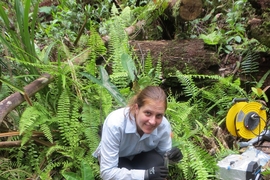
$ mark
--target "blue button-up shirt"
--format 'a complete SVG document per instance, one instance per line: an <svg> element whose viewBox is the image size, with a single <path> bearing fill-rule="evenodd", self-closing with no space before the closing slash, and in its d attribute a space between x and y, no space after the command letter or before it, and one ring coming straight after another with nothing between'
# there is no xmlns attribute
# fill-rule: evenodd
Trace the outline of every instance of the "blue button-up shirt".
<svg viewBox="0 0 270 180"><path fill-rule="evenodd" d="M164 116L161 123L151 134L144 134L141 138L137 131L136 123L134 119L130 119L129 114L129 108L121 108L110 113L105 120L103 126L101 142L96 150L93 154L96 157L100 157L100 168L101 178L105 180L144 180L144 176L145 170L129 170L125 168L118 168L118 163L119 157L126 157L132 160L133 156L142 152L146 152L154 149L162 155L167 151L171 149L172 143L170 133L171 135L171 127L167 119Z"/></svg>

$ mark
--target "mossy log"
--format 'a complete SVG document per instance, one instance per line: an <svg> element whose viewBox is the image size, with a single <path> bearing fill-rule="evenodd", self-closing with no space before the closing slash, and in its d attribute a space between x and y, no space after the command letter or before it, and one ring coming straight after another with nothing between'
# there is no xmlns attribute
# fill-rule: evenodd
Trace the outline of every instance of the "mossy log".
<svg viewBox="0 0 270 180"><path fill-rule="evenodd" d="M161 58L164 76L169 73L176 72L174 71L178 70L185 73L187 66L189 70L197 73L207 72L212 67L218 67L218 58L215 52L204 47L204 42L201 40L190 39L188 40L183 40L167 41L163 40L159 41L135 41L129 42L135 51L138 57L143 61L146 57L149 51L154 62L159 58ZM216 74L219 68L215 68L215 72Z"/></svg>

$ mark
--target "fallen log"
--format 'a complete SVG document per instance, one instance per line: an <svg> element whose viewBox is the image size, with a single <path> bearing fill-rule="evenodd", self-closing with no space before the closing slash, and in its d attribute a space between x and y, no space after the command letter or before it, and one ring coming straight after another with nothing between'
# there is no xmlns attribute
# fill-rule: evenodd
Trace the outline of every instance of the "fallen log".
<svg viewBox="0 0 270 180"><path fill-rule="evenodd" d="M131 41L130 44L133 48L136 54L141 61L144 61L150 51L151 58L154 60L154 64L160 57L161 59L163 72L165 76L168 74L173 73L177 70L184 72L187 67L192 71L198 73L204 73L210 70L208 69L214 66L218 67L219 59L215 51L210 50L205 48L204 42L202 40L192 39L186 40L177 40L171 41L167 40L155 41ZM218 73L218 68L216 70Z"/></svg>
<svg viewBox="0 0 270 180"><path fill-rule="evenodd" d="M3 121L5 116L14 109L26 100L26 99L24 98L33 96L33 95L46 86L51 82L53 78L52 77L50 74L43 74L42 76L24 87L24 95L18 92L16 92L6 98L0 102L0 125L1 125Z"/></svg>

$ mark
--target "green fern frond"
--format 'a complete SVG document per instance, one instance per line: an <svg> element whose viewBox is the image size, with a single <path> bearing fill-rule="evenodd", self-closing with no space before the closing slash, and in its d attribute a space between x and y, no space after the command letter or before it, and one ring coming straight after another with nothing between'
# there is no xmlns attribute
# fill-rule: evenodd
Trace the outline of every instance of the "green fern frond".
<svg viewBox="0 0 270 180"><path fill-rule="evenodd" d="M41 124L40 128L44 134L44 135L49 141L49 142L53 143L53 136L49 125L47 124Z"/></svg>
<svg viewBox="0 0 270 180"><path fill-rule="evenodd" d="M37 172L39 171L39 167L41 162L41 159L44 157L40 154L39 149L35 143L34 144L32 140L32 144L31 142L28 146L28 154L29 158L28 156L29 165L30 163L33 169L33 172Z"/></svg>
<svg viewBox="0 0 270 180"><path fill-rule="evenodd" d="M21 142L22 147L24 145L31 139L32 135L32 131L27 131L29 132L25 132L22 137Z"/></svg>
<svg viewBox="0 0 270 180"><path fill-rule="evenodd" d="M110 76L111 82L116 85L117 88L119 89L127 87L130 81L129 77L128 76L127 72L123 71L121 72L115 72L111 75Z"/></svg>
<svg viewBox="0 0 270 180"><path fill-rule="evenodd" d="M49 122L50 118L51 119L47 111L44 106L43 106L37 102L36 101L33 105L26 108L21 117L19 124L20 135L23 135L22 141L22 145L23 145L30 139L32 135L32 131L36 130L36 131L40 129L40 127L44 126L46 123L46 127L47 126L53 122ZM46 136L47 134L50 139L48 140L52 141L52 135L50 135L48 134L51 134L50 129L47 129L45 133Z"/></svg>
<svg viewBox="0 0 270 180"><path fill-rule="evenodd" d="M19 164L15 163L9 159L5 158L0 158L0 165L1 163L0 172L0 177L4 179L2 180L15 179L26 179L31 177L32 175L32 173Z"/></svg>
<svg viewBox="0 0 270 180"><path fill-rule="evenodd" d="M251 51L248 51L245 57L244 57L242 62L241 63L241 70L243 74L248 74L252 73L260 71L259 70L259 63L257 61L260 57L258 53L255 53Z"/></svg>
<svg viewBox="0 0 270 180"><path fill-rule="evenodd" d="M144 74L148 75L152 70L153 68L152 59L150 51L149 52L148 50L147 55L142 65L144 69Z"/></svg>
<svg viewBox="0 0 270 180"><path fill-rule="evenodd" d="M67 90L64 90L59 99L57 111L57 115L58 123L59 127L60 135L62 138L61 140L67 145L70 143L69 130L70 121L70 117L71 105L68 93L67 94Z"/></svg>
<svg viewBox="0 0 270 180"><path fill-rule="evenodd" d="M125 54L129 55L132 54L130 50L130 46L128 41L128 37L124 29L125 29L126 25L121 16L115 16L109 27L109 34L110 38L108 50L109 50L110 59L110 63L112 67L112 75L110 76L111 80L111 82L117 86L118 88L122 88L126 87L130 83L130 79L127 72L123 67L122 62L122 55ZM124 13L130 14L131 13L127 11L121 13ZM125 16L124 14L122 15Z"/></svg>
<svg viewBox="0 0 270 180"><path fill-rule="evenodd" d="M159 85L161 83L162 75L162 68L161 55L160 55L157 61L156 67L155 68L154 77L153 79L154 85Z"/></svg>
<svg viewBox="0 0 270 180"><path fill-rule="evenodd" d="M42 170L39 175L39 178L42 180L52 180L51 174L54 169L57 169L61 167L62 165L63 164L59 161L53 161L49 159L49 160L46 165Z"/></svg>
<svg viewBox="0 0 270 180"><path fill-rule="evenodd" d="M20 131L20 135L26 131L26 130L28 131L32 131L34 128L35 122L39 120L38 119L42 116L43 116L42 112L40 112L35 106L31 106L27 108L26 108L21 117L19 127Z"/></svg>
<svg viewBox="0 0 270 180"><path fill-rule="evenodd" d="M88 45L91 50L89 57L89 59L86 63L86 68L88 73L89 72L90 74L94 74L97 72L96 67L96 61L100 56L104 56L106 54L107 50L105 46L104 42L101 38L100 36L96 30L93 25L90 25L90 30L91 34L88 41Z"/></svg>
<svg viewBox="0 0 270 180"><path fill-rule="evenodd" d="M178 71L177 70L176 75L178 79L182 84L184 86L183 90L184 88L184 94L187 96L196 97L200 90L195 84L195 83L192 78L191 76L185 75L181 73Z"/></svg>
<svg viewBox="0 0 270 180"><path fill-rule="evenodd" d="M66 147L61 145L55 145L51 147L47 150L46 155L46 157L50 157L54 152L65 151Z"/></svg>
<svg viewBox="0 0 270 180"><path fill-rule="evenodd" d="M217 167L214 157L210 156L205 150L200 148L199 146L194 144L190 141L184 141L186 142L181 142L183 148L181 149L184 155L184 157L179 164L179 168L184 172L185 179L186 179L207 180L212 178L215 173L215 171Z"/></svg>
<svg viewBox="0 0 270 180"><path fill-rule="evenodd" d="M91 105L84 104L86 105L83 106L82 119L85 128L84 132L86 137L87 143L87 144L89 147L92 154L97 147L99 143L100 139L99 133L102 122L100 120L100 111L101 110L97 109Z"/></svg>
<svg viewBox="0 0 270 180"><path fill-rule="evenodd" d="M75 100L72 104L70 101L69 92L65 89L61 95L59 99L58 106L57 116L60 133L62 139L66 145L69 145L73 147L77 147L80 139L79 137L80 135L79 128L80 130L80 125L78 120L79 116L78 111L78 102L77 102L75 97L72 98Z"/></svg>
<svg viewBox="0 0 270 180"><path fill-rule="evenodd" d="M185 136L185 138L189 138L191 134L190 133L194 126L194 122L189 120L191 118L191 114L192 114L195 107L196 106L192 106L187 102L182 102L184 103L178 102L177 102L175 98L171 96L169 96L168 101L168 107L166 111L166 117L170 120L172 128L173 134L175 134L177 136Z"/></svg>

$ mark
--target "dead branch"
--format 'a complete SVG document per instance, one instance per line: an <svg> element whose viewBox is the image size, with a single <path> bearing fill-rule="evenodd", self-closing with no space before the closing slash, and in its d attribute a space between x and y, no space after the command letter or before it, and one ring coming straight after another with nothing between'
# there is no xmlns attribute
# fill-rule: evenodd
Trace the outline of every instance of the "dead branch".
<svg viewBox="0 0 270 180"><path fill-rule="evenodd" d="M44 146L50 147L54 145L53 143L45 141L41 139L38 138L40 137L44 137L44 133L42 132L34 131L31 137L31 139L35 141L37 143ZM0 148L13 147L17 147L21 146L21 141L2 141L4 142L0 142ZM5 137L18 136L21 134L17 131L13 131L13 132L0 133L0 137Z"/></svg>
<svg viewBox="0 0 270 180"><path fill-rule="evenodd" d="M20 147L21 145L21 141L19 140L17 141L6 141L0 142L0 148L5 148L10 147L8 148L15 147ZM54 145L56 145L49 142L36 138L32 137L31 139L33 140L37 143L44 146L50 147Z"/></svg>
<svg viewBox="0 0 270 180"><path fill-rule="evenodd" d="M18 92L15 92L15 93L9 96L0 102L0 125L1 125L5 116L14 109L18 106L25 101L25 96ZM26 96L30 97L49 84L52 80L53 79L51 75L49 74L43 74L42 76L34 81L28 85L24 87L24 91Z"/></svg>
<svg viewBox="0 0 270 180"><path fill-rule="evenodd" d="M14 131L10 132L0 133L0 137L7 137L16 136L20 135L20 132L18 131ZM44 136L44 133L35 131L34 133L33 131L32 137L35 137Z"/></svg>
<svg viewBox="0 0 270 180"><path fill-rule="evenodd" d="M14 147L18 147L21 146L21 141L3 141L5 142L0 142L0 148Z"/></svg>

